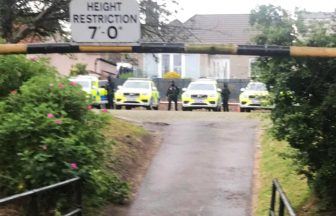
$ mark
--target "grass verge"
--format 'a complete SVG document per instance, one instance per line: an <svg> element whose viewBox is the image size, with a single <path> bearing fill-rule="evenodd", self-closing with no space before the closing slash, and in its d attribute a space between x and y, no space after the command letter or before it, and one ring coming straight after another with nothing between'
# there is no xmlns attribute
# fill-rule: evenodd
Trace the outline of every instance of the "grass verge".
<svg viewBox="0 0 336 216"><path fill-rule="evenodd" d="M111 143L110 149L106 152L107 156L107 165L110 170L118 175L120 178L128 183L130 187L130 195L128 200L122 205L109 204L101 210L101 215L113 215L124 214L121 212L127 211L127 205L132 201L135 196L152 159L156 153L161 143L160 135L154 131L149 132L142 126L112 116L110 122L106 127L104 132L106 140Z"/></svg>
<svg viewBox="0 0 336 216"><path fill-rule="evenodd" d="M261 134L260 139L261 144L260 148L259 173L257 181L258 188L258 199L256 207L254 210L254 215L261 216L268 215L271 195L271 185L272 179L277 178L280 182L289 199L293 205L294 209L299 210L306 203L307 203L311 195L311 192L304 177L297 175L294 168L296 163L291 159L283 155L296 151L290 147L288 143L284 141L278 141L273 138L269 131L271 124L269 119L269 115L265 114L266 115L260 115L262 118Z"/></svg>

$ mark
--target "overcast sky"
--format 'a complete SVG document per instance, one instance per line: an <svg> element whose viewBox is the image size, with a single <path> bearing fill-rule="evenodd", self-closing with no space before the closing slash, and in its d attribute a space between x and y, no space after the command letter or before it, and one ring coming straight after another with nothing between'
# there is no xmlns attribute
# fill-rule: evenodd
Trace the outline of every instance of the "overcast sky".
<svg viewBox="0 0 336 216"><path fill-rule="evenodd" d="M315 11L331 12L335 11L336 5L336 0L177 0L179 3L179 7L184 8L177 14L177 18L182 21L185 21L191 17L196 14L231 14L248 13L258 5L267 4L271 4L280 6L290 11L294 11L295 7L302 9L307 9L305 10L310 11L317 12Z"/></svg>

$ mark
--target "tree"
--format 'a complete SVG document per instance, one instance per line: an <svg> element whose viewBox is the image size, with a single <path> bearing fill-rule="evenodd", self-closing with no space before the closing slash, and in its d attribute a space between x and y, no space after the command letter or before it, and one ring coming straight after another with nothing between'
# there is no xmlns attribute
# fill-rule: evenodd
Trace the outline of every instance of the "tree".
<svg viewBox="0 0 336 216"><path fill-rule="evenodd" d="M30 38L38 37L42 38L55 35L56 34L63 36L68 34L64 29L64 24L69 22L69 6L70 0L0 0L0 38L4 38L8 43L17 43L25 39ZM143 34L144 36L153 35L161 35L160 32L164 30L169 17L174 13L168 9L168 4L178 5L175 0L165 0L160 4L150 0L140 0L140 11L143 23L142 28Z"/></svg>
<svg viewBox="0 0 336 216"><path fill-rule="evenodd" d="M336 60L332 59L312 58L291 58L287 57L279 58L262 57L257 60L259 76L268 86L273 86L272 90L275 96L275 108L272 112L271 116L273 123L273 131L275 136L279 139L287 140L291 146L297 150L294 156L298 163L298 171L306 176L310 185L315 189L316 194L329 203L335 203L336 199L336 189L334 185L336 178L336 73ZM304 26L303 20L295 20L287 12L280 8L272 6L262 6L257 9L252 11L251 20L251 24L255 26L259 33L255 40L257 44L300 45L330 47L336 47L336 41L335 32L331 32L331 26Z"/></svg>
<svg viewBox="0 0 336 216"><path fill-rule="evenodd" d="M48 74L50 74L51 71L56 72L55 69L48 65L48 61L44 59L28 59L24 57L26 56L20 55L12 55L8 56L0 56L0 101L7 97L10 93L14 93L18 92L20 87L27 81L33 77Z"/></svg>

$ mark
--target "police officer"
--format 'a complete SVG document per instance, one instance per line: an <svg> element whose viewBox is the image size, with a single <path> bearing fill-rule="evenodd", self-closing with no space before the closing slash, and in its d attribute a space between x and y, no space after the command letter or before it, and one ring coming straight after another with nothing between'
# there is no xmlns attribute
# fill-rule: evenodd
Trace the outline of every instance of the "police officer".
<svg viewBox="0 0 336 216"><path fill-rule="evenodd" d="M108 82L106 87L108 94L107 93L108 101L108 107L111 109L115 108L114 107L114 98L115 88L115 84L114 84L112 76L109 76L108 78Z"/></svg>
<svg viewBox="0 0 336 216"><path fill-rule="evenodd" d="M223 108L224 112L229 112L229 108L228 104L230 93L230 91L226 83L224 83L224 86L221 92L222 102L223 104Z"/></svg>
<svg viewBox="0 0 336 216"><path fill-rule="evenodd" d="M171 103L173 100L175 104L175 108L176 112L178 110L177 103L179 92L180 91L178 87L175 85L174 81L171 81L171 84L168 89L167 92L166 96L167 96L169 104L168 102L168 110L172 109L171 108Z"/></svg>

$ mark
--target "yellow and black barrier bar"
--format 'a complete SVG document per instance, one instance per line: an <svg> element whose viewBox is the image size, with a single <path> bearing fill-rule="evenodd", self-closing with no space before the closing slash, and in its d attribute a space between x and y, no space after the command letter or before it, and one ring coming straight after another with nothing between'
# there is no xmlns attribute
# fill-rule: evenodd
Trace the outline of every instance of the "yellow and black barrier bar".
<svg viewBox="0 0 336 216"><path fill-rule="evenodd" d="M143 43L139 45L94 45L90 44L86 45L70 43L44 43L39 44L0 44L0 54L36 54L59 53L174 53L209 54L232 55L244 55L267 56L281 56L304 57L319 57L336 58L336 48L312 47L306 47L266 45L245 45L223 44L192 44L174 43L170 44L162 43Z"/></svg>

